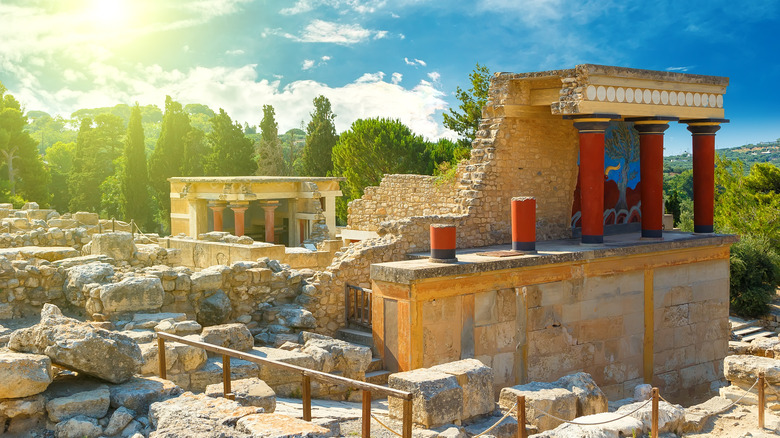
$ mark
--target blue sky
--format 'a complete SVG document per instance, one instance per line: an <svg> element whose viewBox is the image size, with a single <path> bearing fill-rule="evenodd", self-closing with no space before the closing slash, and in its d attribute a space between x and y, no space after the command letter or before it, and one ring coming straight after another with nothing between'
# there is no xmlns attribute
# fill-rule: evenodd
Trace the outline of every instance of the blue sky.
<svg viewBox="0 0 780 438"><path fill-rule="evenodd" d="M780 115L774 90L780 74L778 31L780 27L780 1L681 1L449 0L0 0L0 80L28 109L68 115L76 109L136 102L161 106L167 93L183 103L202 103L223 108L236 120L258 125L264 103L275 106L281 132L308 122L312 99L322 93L332 101L338 130L345 130L356 118L382 116L398 118L430 140L454 135L441 125L441 114L456 103L455 87L469 87L467 76L478 62L495 71L523 72L573 67L581 62L724 76L732 79L724 100L726 115L732 122L718 133L718 148L780 138ZM666 132L667 154L690 150L690 136L683 126L675 125Z"/></svg>

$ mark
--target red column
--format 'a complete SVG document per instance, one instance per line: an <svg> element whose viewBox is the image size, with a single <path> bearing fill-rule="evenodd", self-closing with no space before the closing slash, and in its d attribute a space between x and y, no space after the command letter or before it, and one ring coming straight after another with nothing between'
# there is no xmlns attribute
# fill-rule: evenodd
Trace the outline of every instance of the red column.
<svg viewBox="0 0 780 438"><path fill-rule="evenodd" d="M240 206L233 206L229 207L233 210L234 214L235 236L244 236L244 218L245 212L248 208L247 206L243 206L239 205Z"/></svg>
<svg viewBox="0 0 780 438"><path fill-rule="evenodd" d="M512 246L512 250L519 251L532 252L536 250L536 199L533 197L516 197L511 199Z"/></svg>
<svg viewBox="0 0 780 438"><path fill-rule="evenodd" d="M265 241L268 243L275 243L274 226L275 220L275 216L274 211L278 205L278 201L268 201L261 204L261 205L265 212Z"/></svg>
<svg viewBox="0 0 780 438"><path fill-rule="evenodd" d="M212 210L213 216L213 231L223 231L223 211L226 207L223 205L209 205L210 209Z"/></svg>
<svg viewBox="0 0 780 438"><path fill-rule="evenodd" d="M608 114L596 114L592 115L572 116L575 120L574 127L579 130L580 144L580 166L579 170L582 220L581 239L582 244L599 244L603 242L604 188L604 147L605 131L609 125L610 120L620 116Z"/></svg>
<svg viewBox="0 0 780 438"><path fill-rule="evenodd" d="M625 120L634 122L634 127L640 135L640 159L641 229L641 238L662 238L664 206L663 193L663 154L664 134L670 120L677 120L673 117L649 117L645 118L634 118Z"/></svg>
<svg viewBox="0 0 780 438"><path fill-rule="evenodd" d="M438 224L432 224L430 227L430 237L431 253L430 260L434 262L445 263L457 262L456 253L456 228L454 225Z"/></svg>
<svg viewBox="0 0 780 438"><path fill-rule="evenodd" d="M682 122L688 124L687 129L692 133L693 169L694 233L714 233L714 178L715 134L720 128L720 123L728 123L727 119L703 119L701 120L687 120Z"/></svg>

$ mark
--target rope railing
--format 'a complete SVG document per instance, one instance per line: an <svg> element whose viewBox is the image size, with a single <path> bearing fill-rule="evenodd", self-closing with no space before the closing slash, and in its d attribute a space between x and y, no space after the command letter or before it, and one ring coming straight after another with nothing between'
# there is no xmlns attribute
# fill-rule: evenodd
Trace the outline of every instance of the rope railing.
<svg viewBox="0 0 780 438"><path fill-rule="evenodd" d="M602 421L601 422L587 423L578 422L570 420L566 420L549 413L540 408L536 407L534 409L549 417L561 422L580 426L591 426L607 424L613 422L620 420L629 416L635 413L646 406L654 400L651 398L641 405L632 411L613 419Z"/></svg>

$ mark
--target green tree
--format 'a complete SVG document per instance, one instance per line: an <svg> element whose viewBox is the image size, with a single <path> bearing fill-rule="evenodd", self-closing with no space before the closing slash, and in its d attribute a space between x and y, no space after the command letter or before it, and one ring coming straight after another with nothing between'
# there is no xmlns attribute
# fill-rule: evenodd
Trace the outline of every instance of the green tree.
<svg viewBox="0 0 780 438"><path fill-rule="evenodd" d="M48 186L50 176L38 152L37 143L25 130L27 123L27 119L24 115L20 104L12 95L6 93L7 89L0 82L0 163L6 172L3 178L8 181L8 193L3 195L5 199L19 204L23 200L34 201L43 206L48 206L49 199Z"/></svg>
<svg viewBox="0 0 780 438"><path fill-rule="evenodd" d="M196 128L192 128L185 137L184 142L184 152L181 165L181 176L200 176L204 175L203 162L203 158L210 152L205 140L205 136L204 132Z"/></svg>
<svg viewBox="0 0 780 438"><path fill-rule="evenodd" d="M56 142L46 150L45 160L49 165L51 176L51 182L49 188L52 198L51 206L59 212L65 212L69 211L70 193L68 179L72 170L76 144L75 142L64 143L62 142Z"/></svg>
<svg viewBox="0 0 780 438"><path fill-rule="evenodd" d="M302 152L302 156L296 161L296 170L299 175L306 176L326 176L333 170L332 151L338 140L334 123L335 115L332 111L330 101L325 97L320 95L313 100L314 112L310 114L312 118L307 126L306 133L306 142Z"/></svg>
<svg viewBox="0 0 780 438"><path fill-rule="evenodd" d="M460 112L450 108L448 112L443 114L443 122L446 127L456 132L460 137L458 141L461 146L470 148L476 136L482 115L482 110L488 99L488 93L491 73L488 68L477 63L475 68L469 76L472 87L465 91L459 87L456 88L456 97L461 102L459 106Z"/></svg>
<svg viewBox="0 0 780 438"><path fill-rule="evenodd" d="M186 140L187 136L192 129L188 115L183 109L181 104L173 100L170 96L166 96L165 109L162 120L161 132L149 161L149 180L154 193L159 214L157 221L163 225L164 231L170 230L170 186L167 178L182 176L181 166L184 155Z"/></svg>
<svg viewBox="0 0 780 438"><path fill-rule="evenodd" d="M243 129L237 122L233 122L226 112L220 107L219 114L211 119L212 131L205 136L211 148L211 152L206 162L205 170L207 174L217 176L230 176L253 175L258 167L252 157L253 153L252 141L244 136Z"/></svg>
<svg viewBox="0 0 780 438"><path fill-rule="evenodd" d="M82 211L99 212L101 197L99 187L107 175L103 175L104 171L99 166L99 147L96 143L94 129L92 125L92 119L88 117L82 117L76 143L71 172L68 179L71 196L69 204L70 211Z"/></svg>
<svg viewBox="0 0 780 438"><path fill-rule="evenodd" d="M257 175L278 176L288 174L283 155L282 144L278 134L278 126L275 120L275 112L273 106L269 105L263 105L263 118L260 125L261 132L261 136L256 148L257 156Z"/></svg>
<svg viewBox="0 0 780 438"><path fill-rule="evenodd" d="M149 220L148 177L144 143L144 133L141 118L141 110L137 103L132 109L125 139L122 172L116 174L120 176L122 209L126 220L134 220L142 229L146 227Z"/></svg>
<svg viewBox="0 0 780 438"><path fill-rule="evenodd" d="M338 212L340 220L346 221L346 203L362 196L365 187L378 185L385 174L423 174L432 170L431 162L426 149L426 143L423 138L413 133L409 128L399 121L382 118L356 120L346 132L342 133L337 144L333 149L333 166L335 174L347 178L342 188L344 195L339 201Z"/></svg>
<svg viewBox="0 0 780 438"><path fill-rule="evenodd" d="M680 221L681 209L681 201L677 190L672 190L665 203L667 213L672 214L673 218L673 224L676 228Z"/></svg>

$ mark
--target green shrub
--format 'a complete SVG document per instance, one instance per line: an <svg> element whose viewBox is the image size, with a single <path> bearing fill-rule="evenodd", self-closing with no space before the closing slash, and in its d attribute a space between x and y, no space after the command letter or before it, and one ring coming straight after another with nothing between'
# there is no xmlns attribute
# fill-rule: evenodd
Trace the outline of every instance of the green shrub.
<svg viewBox="0 0 780 438"><path fill-rule="evenodd" d="M767 305L771 300L780 282L780 256L773 248L769 240L764 237L744 236L740 241L731 247L730 262L730 310L739 316L752 317L760 315L767 311Z"/></svg>

